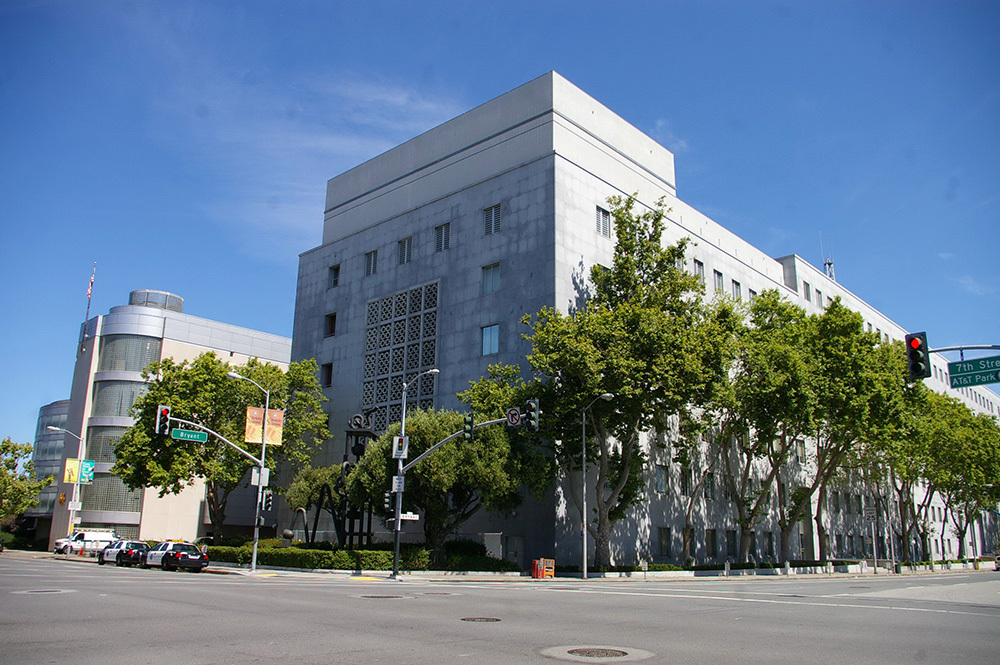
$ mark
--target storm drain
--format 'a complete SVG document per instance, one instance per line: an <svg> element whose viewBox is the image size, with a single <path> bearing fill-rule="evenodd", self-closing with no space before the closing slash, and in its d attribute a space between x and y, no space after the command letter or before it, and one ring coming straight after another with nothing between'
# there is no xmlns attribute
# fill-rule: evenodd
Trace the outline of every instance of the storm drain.
<svg viewBox="0 0 1000 665"><path fill-rule="evenodd" d="M591 658L617 658L627 656L628 652L623 650L604 648L578 648L574 649L569 649L566 653L576 656Z"/></svg>
<svg viewBox="0 0 1000 665"><path fill-rule="evenodd" d="M399 595L363 595L360 597L367 599L401 599L405 597Z"/></svg>
<svg viewBox="0 0 1000 665"><path fill-rule="evenodd" d="M496 622L502 621L498 618L488 617L467 617L461 619L461 621L470 622L481 622L485 623Z"/></svg>

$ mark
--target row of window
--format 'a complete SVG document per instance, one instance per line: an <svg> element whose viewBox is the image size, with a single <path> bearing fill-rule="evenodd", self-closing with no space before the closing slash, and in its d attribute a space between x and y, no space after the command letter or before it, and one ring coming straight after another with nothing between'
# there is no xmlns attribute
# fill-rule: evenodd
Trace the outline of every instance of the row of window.
<svg viewBox="0 0 1000 665"><path fill-rule="evenodd" d="M846 533L834 533L831 542L832 550L831 554L835 557L862 557L871 555L871 544L860 534ZM751 539L750 555L754 559L762 561L770 560L775 562L777 555L775 533L770 531L755 532ZM671 527L657 527L657 557L670 559L681 554L674 549L673 534ZM703 554L706 560L717 560L720 555L719 529L704 529ZM725 543L724 557L734 562L739 555L739 530L727 529L725 533ZM800 554L806 551L805 534L799 533L799 550ZM947 540L947 547L951 552L951 542ZM937 540L934 544L937 553Z"/></svg>
<svg viewBox="0 0 1000 665"><path fill-rule="evenodd" d="M713 285L716 292L725 292L725 279L723 273L718 270L713 270ZM703 262L697 259L693 259L693 274L705 285L705 266ZM730 281L730 294L737 299L742 299L742 286L740 282L734 279ZM750 288L748 291L749 298L752 300L757 296L757 292Z"/></svg>
<svg viewBox="0 0 1000 665"><path fill-rule="evenodd" d="M484 235L488 236L497 234L501 231L502 217L500 204L496 204L482 210ZM450 231L451 223L449 222L434 227L435 239L435 252L442 252L451 248L451 235ZM411 263L412 259L413 237L409 236L397 241L397 265L401 266ZM364 257L364 276L369 277L378 273L379 259L378 248L366 253ZM328 268L327 288L335 288L339 286L341 277L341 267L339 263Z"/></svg>

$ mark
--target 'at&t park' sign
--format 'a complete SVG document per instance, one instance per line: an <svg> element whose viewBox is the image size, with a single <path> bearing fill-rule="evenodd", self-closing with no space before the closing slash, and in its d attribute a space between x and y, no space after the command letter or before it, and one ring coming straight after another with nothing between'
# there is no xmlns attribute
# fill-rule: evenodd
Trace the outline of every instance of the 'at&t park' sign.
<svg viewBox="0 0 1000 665"><path fill-rule="evenodd" d="M950 388L961 388L1000 382L1000 356L967 360L949 363Z"/></svg>

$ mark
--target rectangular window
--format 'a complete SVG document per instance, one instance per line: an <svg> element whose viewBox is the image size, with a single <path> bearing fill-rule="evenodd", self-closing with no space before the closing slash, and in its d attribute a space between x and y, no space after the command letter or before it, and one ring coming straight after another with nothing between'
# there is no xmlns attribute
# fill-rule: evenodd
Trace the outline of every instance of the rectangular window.
<svg viewBox="0 0 1000 665"><path fill-rule="evenodd" d="M737 531L733 530L727 530L726 534L727 544L727 557L734 558L738 555L738 546Z"/></svg>
<svg viewBox="0 0 1000 665"><path fill-rule="evenodd" d="M330 387L332 384L332 377L333 367L332 363L326 363L320 366L320 380L322 387Z"/></svg>
<svg viewBox="0 0 1000 665"><path fill-rule="evenodd" d="M658 537L658 546L657 550L658 556L667 558L671 557L671 531L670 527L659 527L657 531Z"/></svg>
<svg viewBox="0 0 1000 665"><path fill-rule="evenodd" d="M796 461L801 464L804 464L806 461L806 455L805 442L802 438L796 441Z"/></svg>
<svg viewBox="0 0 1000 665"><path fill-rule="evenodd" d="M336 332L337 313L329 313L324 318L324 337L330 337L335 336Z"/></svg>
<svg viewBox="0 0 1000 665"><path fill-rule="evenodd" d="M482 294L487 294L497 292L500 287L500 262L492 264L482 267L482 279L481 290Z"/></svg>
<svg viewBox="0 0 1000 665"><path fill-rule="evenodd" d="M698 278L700 282L704 285L705 281L705 274L704 263L696 259L693 260L694 275Z"/></svg>
<svg viewBox="0 0 1000 665"><path fill-rule="evenodd" d="M482 327L482 356L498 354L499 324Z"/></svg>
<svg viewBox="0 0 1000 665"><path fill-rule="evenodd" d="M440 252L450 248L450 223L446 223L439 226L435 227L435 251Z"/></svg>
<svg viewBox="0 0 1000 665"><path fill-rule="evenodd" d="M715 482L714 473L707 473L704 482L704 496L706 500L711 501L715 498L714 488Z"/></svg>
<svg viewBox="0 0 1000 665"><path fill-rule="evenodd" d="M668 489L668 467L664 465L656 465L655 469L654 486L655 492L659 494L666 494Z"/></svg>
<svg viewBox="0 0 1000 665"><path fill-rule="evenodd" d="M774 552L774 536L772 531L765 532L764 553L765 557L773 560L775 555Z"/></svg>
<svg viewBox="0 0 1000 665"><path fill-rule="evenodd" d="M823 305L823 296L822 292L818 289L816 289L816 302L821 308Z"/></svg>
<svg viewBox="0 0 1000 665"><path fill-rule="evenodd" d="M408 237L398 241L398 265L404 265L411 262L412 237Z"/></svg>
<svg viewBox="0 0 1000 665"><path fill-rule="evenodd" d="M812 293L810 284L807 282L803 282L803 297L808 301L812 301Z"/></svg>
<svg viewBox="0 0 1000 665"><path fill-rule="evenodd" d="M371 276L377 273L377 250L373 250L365 254L365 277Z"/></svg>
<svg viewBox="0 0 1000 665"><path fill-rule="evenodd" d="M492 235L500 232L501 228L501 208L499 203L483 210L484 227L485 235Z"/></svg>
<svg viewBox="0 0 1000 665"><path fill-rule="evenodd" d="M686 466L682 466L681 471L681 494L684 496L691 496L691 488L692 470Z"/></svg>
<svg viewBox="0 0 1000 665"><path fill-rule="evenodd" d="M713 270L714 280L714 287L717 292L723 290L724 286L724 277L722 273L717 270Z"/></svg>
<svg viewBox="0 0 1000 665"><path fill-rule="evenodd" d="M742 295L741 294L741 283L735 280L732 280L731 285L732 283L732 296L736 299L741 299Z"/></svg>
<svg viewBox="0 0 1000 665"><path fill-rule="evenodd" d="M752 301L757 297L757 293L754 289L749 289L748 292L748 296L750 301Z"/></svg>
<svg viewBox="0 0 1000 665"><path fill-rule="evenodd" d="M705 536L706 559L712 559L716 558L718 551L718 547L716 533L715 529L706 529Z"/></svg>
<svg viewBox="0 0 1000 665"><path fill-rule="evenodd" d="M328 268L328 281L327 288L335 288L339 286L340 270L340 264L337 264Z"/></svg>
<svg viewBox="0 0 1000 665"><path fill-rule="evenodd" d="M596 209L596 229L599 235L610 238L611 236L611 219L610 212L598 206Z"/></svg>

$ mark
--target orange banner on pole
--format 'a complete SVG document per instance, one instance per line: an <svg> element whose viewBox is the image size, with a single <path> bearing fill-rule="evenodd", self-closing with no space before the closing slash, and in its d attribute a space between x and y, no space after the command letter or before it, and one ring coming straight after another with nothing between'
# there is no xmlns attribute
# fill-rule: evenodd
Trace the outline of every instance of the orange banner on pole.
<svg viewBox="0 0 1000 665"><path fill-rule="evenodd" d="M261 443L263 435L263 419L264 409L257 407L247 407L245 434L245 443ZM267 445L281 445L283 426L283 410L272 409L267 411Z"/></svg>

